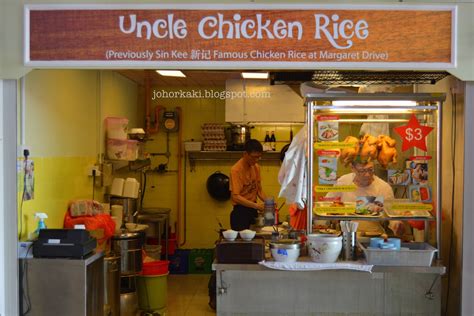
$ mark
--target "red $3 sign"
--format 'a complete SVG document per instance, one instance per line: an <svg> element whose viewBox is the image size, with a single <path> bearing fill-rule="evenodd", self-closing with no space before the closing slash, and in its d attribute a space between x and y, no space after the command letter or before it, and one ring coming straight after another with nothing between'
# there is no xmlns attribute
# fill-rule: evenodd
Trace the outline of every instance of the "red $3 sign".
<svg viewBox="0 0 474 316"><path fill-rule="evenodd" d="M402 126L394 128L395 132L399 134L403 140L402 147L402 151L405 151L412 147L416 147L424 151L427 151L426 140L427 135L434 129L428 126L420 125L418 120L413 113L407 125Z"/></svg>

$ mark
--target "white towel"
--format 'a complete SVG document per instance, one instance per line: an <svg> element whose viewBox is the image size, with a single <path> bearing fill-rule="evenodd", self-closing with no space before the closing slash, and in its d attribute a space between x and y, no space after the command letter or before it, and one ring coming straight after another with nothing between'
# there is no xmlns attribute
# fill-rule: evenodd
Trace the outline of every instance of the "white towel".
<svg viewBox="0 0 474 316"><path fill-rule="evenodd" d="M372 271L373 265L369 265L364 261L344 261L332 263L318 263L310 261L299 261L292 263L288 263L272 261L260 261L259 264L269 268L278 270L299 271L331 270L351 270L367 272L371 273Z"/></svg>

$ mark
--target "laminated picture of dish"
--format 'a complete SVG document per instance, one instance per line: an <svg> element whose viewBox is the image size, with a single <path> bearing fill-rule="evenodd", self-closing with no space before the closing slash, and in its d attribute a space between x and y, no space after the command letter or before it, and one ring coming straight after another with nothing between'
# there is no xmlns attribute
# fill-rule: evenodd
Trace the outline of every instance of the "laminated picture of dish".
<svg viewBox="0 0 474 316"><path fill-rule="evenodd" d="M319 121L318 124L318 140L321 141L338 141L339 131L338 123L336 122Z"/></svg>
<svg viewBox="0 0 474 316"><path fill-rule="evenodd" d="M411 173L409 169L404 170L388 169L388 183L392 185L409 185L411 182Z"/></svg>
<svg viewBox="0 0 474 316"><path fill-rule="evenodd" d="M414 202L421 202L421 198L420 189L419 185L410 185L408 189L408 195L410 200Z"/></svg>
<svg viewBox="0 0 474 316"><path fill-rule="evenodd" d="M411 175L413 182L413 184L420 184L427 183L428 181L428 164L426 163L416 163L412 162L411 167Z"/></svg>
<svg viewBox="0 0 474 316"><path fill-rule="evenodd" d="M409 199L414 202L430 202L432 201L431 194L431 190L430 186L424 184L422 185L413 185L409 186Z"/></svg>
<svg viewBox="0 0 474 316"><path fill-rule="evenodd" d="M319 184L335 184L337 179L337 158L335 157L319 157L319 163L318 174Z"/></svg>
<svg viewBox="0 0 474 316"><path fill-rule="evenodd" d="M356 206L355 215L368 216L381 216L384 209L384 198L381 196L361 196L356 198Z"/></svg>

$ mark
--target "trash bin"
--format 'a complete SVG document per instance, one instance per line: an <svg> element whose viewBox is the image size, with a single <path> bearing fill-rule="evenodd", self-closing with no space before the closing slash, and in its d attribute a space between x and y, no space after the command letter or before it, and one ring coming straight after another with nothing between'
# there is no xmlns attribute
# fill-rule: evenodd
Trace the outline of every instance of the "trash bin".
<svg viewBox="0 0 474 316"><path fill-rule="evenodd" d="M167 291L168 261L155 261L153 262L149 262L149 267L144 264L144 268L142 274L137 277L137 281L138 303L140 310L149 311L154 311L162 309L166 307L167 299Z"/></svg>

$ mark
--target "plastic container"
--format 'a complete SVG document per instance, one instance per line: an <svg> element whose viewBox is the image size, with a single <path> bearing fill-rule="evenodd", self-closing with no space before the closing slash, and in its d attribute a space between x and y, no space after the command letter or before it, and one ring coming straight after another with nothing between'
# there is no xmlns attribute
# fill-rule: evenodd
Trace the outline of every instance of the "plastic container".
<svg viewBox="0 0 474 316"><path fill-rule="evenodd" d="M112 182L112 185L110 190L110 194L114 196L123 196L124 185L125 181L123 178L114 178Z"/></svg>
<svg viewBox="0 0 474 316"><path fill-rule="evenodd" d="M146 255L156 260L160 260L161 258L161 250L162 246L160 245L150 245L146 244L144 248L145 248Z"/></svg>
<svg viewBox="0 0 474 316"><path fill-rule="evenodd" d="M192 141L186 141L188 142L184 142L184 147L185 151L201 151L202 146L202 142Z"/></svg>
<svg viewBox="0 0 474 316"><path fill-rule="evenodd" d="M275 224L275 203L273 197L268 197L270 198L265 199L264 204L264 216L265 226L271 226Z"/></svg>
<svg viewBox="0 0 474 316"><path fill-rule="evenodd" d="M438 250L427 243L414 243L401 243L401 250L389 249L368 248L366 244L359 244L365 255L368 264L377 265L402 266L431 266L434 254Z"/></svg>
<svg viewBox="0 0 474 316"><path fill-rule="evenodd" d="M169 261L165 260L155 260L157 261L145 262L143 263L142 270L142 275L160 275L167 274L169 269Z"/></svg>
<svg viewBox="0 0 474 316"><path fill-rule="evenodd" d="M124 183L123 190L123 196L125 197L134 198L138 198L139 188L140 185L138 181L134 178L127 178Z"/></svg>
<svg viewBox="0 0 474 316"><path fill-rule="evenodd" d="M167 279L168 273L158 275L141 275L137 277L137 283L138 305L140 310L149 311L153 311L162 309L166 307L167 297Z"/></svg>
<svg viewBox="0 0 474 316"><path fill-rule="evenodd" d="M131 161L137 160L138 159L139 151L139 142L136 140L127 140L127 145L126 160Z"/></svg>
<svg viewBox="0 0 474 316"><path fill-rule="evenodd" d="M210 274L212 271L212 260L213 262L214 249L191 249L189 256L189 274Z"/></svg>
<svg viewBox="0 0 474 316"><path fill-rule="evenodd" d="M110 138L120 140L127 140L127 132L128 124L129 120L127 118L113 117L106 117L105 120L107 138Z"/></svg>
<svg viewBox="0 0 474 316"><path fill-rule="evenodd" d="M171 274L187 274L188 272L188 262L189 258L190 250L181 249L177 249L174 255L169 256L169 270Z"/></svg>
<svg viewBox="0 0 474 316"><path fill-rule="evenodd" d="M107 156L109 159L116 160L128 160L127 151L128 153L128 140L124 140L108 138L107 141Z"/></svg>

